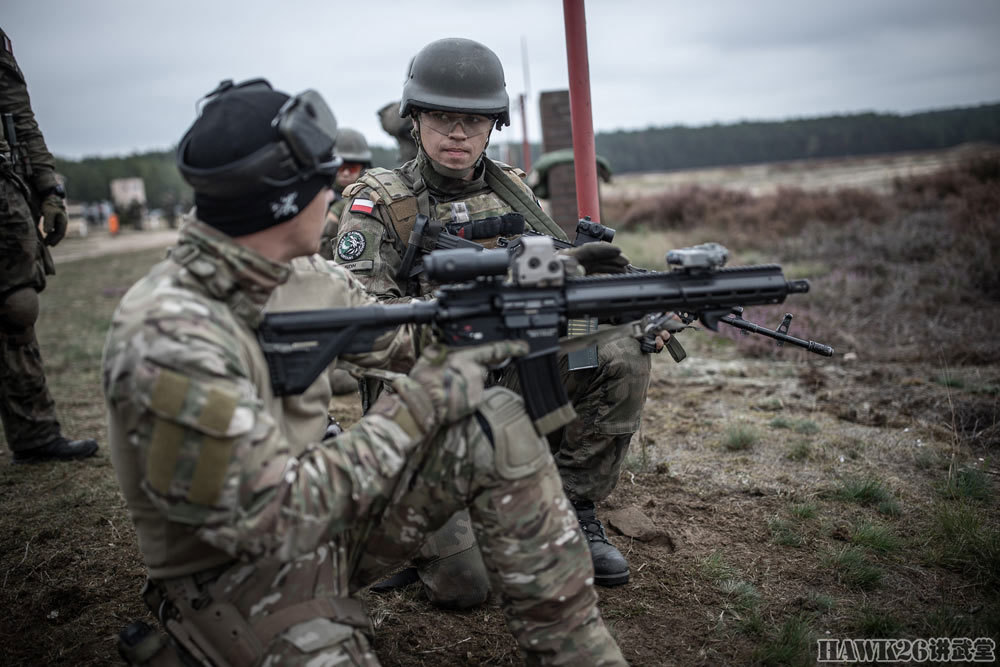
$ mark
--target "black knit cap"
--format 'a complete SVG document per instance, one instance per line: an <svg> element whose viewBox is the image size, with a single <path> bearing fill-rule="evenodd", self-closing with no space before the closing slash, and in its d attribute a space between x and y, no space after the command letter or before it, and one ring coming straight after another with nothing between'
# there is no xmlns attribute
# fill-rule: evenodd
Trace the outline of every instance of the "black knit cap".
<svg viewBox="0 0 1000 667"><path fill-rule="evenodd" d="M279 110L291 96L264 86L229 90L208 102L188 132L188 141L183 157L185 163L191 167L209 169L232 164L281 139L278 130L272 123ZM195 190L195 203L200 220L230 236L240 236L256 232L289 220L309 204L322 188L331 186L331 179L321 174L303 181L297 181L285 187L274 187L248 182L246 192L239 196L223 198Z"/></svg>

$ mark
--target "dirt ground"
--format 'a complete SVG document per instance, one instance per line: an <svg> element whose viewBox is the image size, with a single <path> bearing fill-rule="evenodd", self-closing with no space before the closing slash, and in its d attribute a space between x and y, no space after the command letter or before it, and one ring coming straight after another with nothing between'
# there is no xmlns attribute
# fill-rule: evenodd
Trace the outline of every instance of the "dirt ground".
<svg viewBox="0 0 1000 667"><path fill-rule="evenodd" d="M738 338L691 330L681 335L691 357L676 365L665 355L656 358L641 429L634 439L618 488L598 509L632 568L628 586L600 590L602 612L630 663L640 665L816 664L816 639L858 637L1000 637L1000 524L996 496L1000 437L1000 366L950 367L932 360L908 363L873 362L861 350L825 359L788 348L750 357ZM39 333L51 387L67 434L98 436L103 446L97 457L78 464L11 465L6 447L0 448L0 605L0 665L103 665L116 663L115 634L127 622L147 615L137 596L145 574L107 452L99 370L102 343L111 312L124 290L163 254L162 247L64 262L43 297ZM375 646L385 665L494 665L521 664L496 604L466 612L442 612L430 606L417 585L385 596L364 595L377 628ZM341 397L334 405L344 421L355 420L361 412L354 397ZM78 243L91 249L119 241L94 234Z"/></svg>

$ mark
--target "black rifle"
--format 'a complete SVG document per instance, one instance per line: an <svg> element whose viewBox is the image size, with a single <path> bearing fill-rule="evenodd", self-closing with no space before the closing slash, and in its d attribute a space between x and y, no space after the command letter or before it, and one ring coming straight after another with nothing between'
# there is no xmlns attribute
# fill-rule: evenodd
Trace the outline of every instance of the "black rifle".
<svg viewBox="0 0 1000 667"><path fill-rule="evenodd" d="M517 252L524 236L544 236L551 239L557 251L597 241L612 242L616 231L592 220L587 216L578 220L575 239L572 243L526 228L524 215L513 212L504 215L465 223L448 223L432 219L422 214L416 217L396 278L404 284L405 291L413 296L419 296L419 285L414 282L424 270L422 258L428 252L454 249L485 250L483 246L473 240L498 237L497 247L505 248L512 254ZM593 368L598 365L597 346L570 352L567 364L570 370ZM570 321L568 329L572 336L586 335L598 331L597 318L582 318ZM671 337L667 348L673 358L679 362L686 355L679 341ZM651 330L643 340L642 347L644 351L655 350L654 336L656 332ZM507 236L520 236L512 240Z"/></svg>
<svg viewBox="0 0 1000 667"><path fill-rule="evenodd" d="M491 238L502 234L496 245L514 253L520 246L520 238L509 240L502 237L515 235L534 236L547 236L526 227L524 216L518 213L510 213L461 225L432 219L422 213L417 216L395 279L406 282L412 280L424 272L422 257L430 252L441 250L464 249L479 251L486 249L480 244L475 242L474 238ZM588 216L578 221L575 238L573 243L552 237L555 249L564 249L595 241L613 241L615 230L593 221ZM484 231L465 234L473 226Z"/></svg>
<svg viewBox="0 0 1000 667"><path fill-rule="evenodd" d="M403 324L433 325L444 344L459 347L512 339L527 340L531 352L515 360L527 408L540 433L548 433L575 418L560 377L557 361L560 331L569 319L595 315L606 321L625 322L642 318L645 314L672 311L700 321L712 331L735 307L782 303L788 294L808 292L809 284L806 280L786 281L779 265L766 265L722 268L691 263L671 271L570 278L549 237L523 237L520 252L512 258L507 251L463 249L433 252L423 259L428 278L445 285L437 290L434 300L350 308L266 314L257 334L266 357L275 395L302 393L339 355L368 353L378 337ZM832 349L811 343L810 350L832 356Z"/></svg>

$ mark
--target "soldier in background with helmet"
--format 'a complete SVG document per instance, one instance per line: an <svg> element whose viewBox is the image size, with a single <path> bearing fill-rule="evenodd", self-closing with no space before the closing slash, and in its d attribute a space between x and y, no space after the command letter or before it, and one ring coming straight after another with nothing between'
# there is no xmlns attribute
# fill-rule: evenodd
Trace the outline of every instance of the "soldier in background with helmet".
<svg viewBox="0 0 1000 667"><path fill-rule="evenodd" d="M98 447L94 439L70 440L62 435L53 400L47 386L34 326L39 312L38 293L44 289L47 275L55 274L47 246L56 246L66 233L67 221L64 190L56 177L53 158L47 148L32 111L24 75L16 63L10 38L0 29L0 111L3 115L4 130L0 142L0 414L6 439L15 463L76 459L93 455ZM39 217L43 219L44 239L39 235L37 224Z"/></svg>
<svg viewBox="0 0 1000 667"><path fill-rule="evenodd" d="M334 185L334 201L330 208L319 252L325 259L332 260L334 256L333 244L335 244L338 234L338 226L345 202L342 195L344 188L354 183L372 164L372 154L367 142L362 134L356 130L348 128L341 128L338 133L336 152L342 163L337 173Z"/></svg>
<svg viewBox="0 0 1000 667"><path fill-rule="evenodd" d="M397 158L400 165L417 157L417 146L412 134L413 126L412 118L400 116L398 100L387 104L377 111L383 130L396 140L398 145L398 151Z"/></svg>
<svg viewBox="0 0 1000 667"><path fill-rule="evenodd" d="M492 129L509 125L509 104L501 61L488 47L468 39L441 39L426 46L411 60L399 114L412 120L419 149L417 157L396 170L372 169L344 193L349 202L341 221L336 260L354 272L369 291L383 301L403 301L428 295L434 289L421 274L419 280L398 278L401 261L418 213L448 223L450 232L493 248L499 239L518 236L526 225L536 231L565 239L564 233L538 206L520 170L488 159L485 152ZM576 510L580 526L588 540L599 585L626 584L630 573L624 557L608 540L594 507L614 489L632 434L638 429L650 372L650 361L634 339L628 338L599 346L597 368L569 372L563 355L563 379L579 418L549 436L566 492ZM483 602L488 594L486 577L476 551L468 516L458 515L426 544L416 565L430 599L443 606L466 607ZM623 271L628 262L616 247L595 242L570 250L588 272ZM376 588L385 588L412 580L412 573L402 573ZM517 374L508 371L502 383L515 387ZM519 229L515 218L511 212L523 216ZM661 331L659 346L670 336Z"/></svg>
<svg viewBox="0 0 1000 667"><path fill-rule="evenodd" d="M116 310L104 349L103 376L112 459L150 576L142 597L171 635L169 647L145 626L133 624L122 633L120 648L131 664L166 665L184 665L376 665L366 610L352 595L411 556L427 535L461 508L472 512L492 584L499 593L506 620L529 664L625 665L597 609L592 566L547 446L536 434L517 394L484 386L487 367L528 351L522 341L503 342L451 352L434 344L413 364L415 327L404 326L381 337L374 353L349 357L361 367L411 366L409 375L378 371L392 386L349 431L321 440L329 397L320 379L299 397L276 397L256 331L265 304L272 309L291 302L274 296L290 280L299 306L305 299L301 285L316 283L317 306L352 307L376 302L350 273L330 262L315 260L338 162L332 153L337 134L335 117L315 90L288 97L260 79L236 85L227 80L214 90L177 148L178 169L194 190L196 219L188 220L168 258L130 289Z"/></svg>

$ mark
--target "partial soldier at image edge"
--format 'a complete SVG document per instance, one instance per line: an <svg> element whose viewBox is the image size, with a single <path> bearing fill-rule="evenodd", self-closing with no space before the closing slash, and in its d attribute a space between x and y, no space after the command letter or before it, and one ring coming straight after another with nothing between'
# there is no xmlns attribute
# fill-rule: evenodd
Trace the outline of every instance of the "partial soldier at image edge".
<svg viewBox="0 0 1000 667"><path fill-rule="evenodd" d="M94 439L71 440L62 435L53 400L47 384L35 329L39 311L39 293L46 287L46 277L56 272L47 248L58 244L65 235L68 221L65 203L65 191L56 177L53 158L47 148L32 111L25 78L14 57L13 42L0 28L0 110L3 120L3 136L0 140L0 338L0 413L6 439L16 464L85 458L97 453L98 445ZM40 218L44 232L37 229Z"/></svg>

